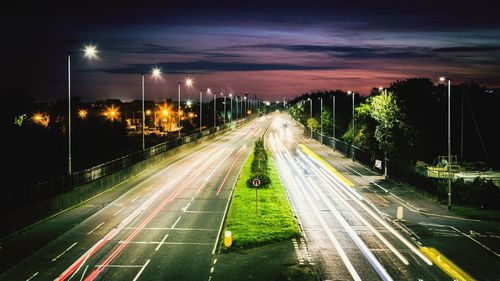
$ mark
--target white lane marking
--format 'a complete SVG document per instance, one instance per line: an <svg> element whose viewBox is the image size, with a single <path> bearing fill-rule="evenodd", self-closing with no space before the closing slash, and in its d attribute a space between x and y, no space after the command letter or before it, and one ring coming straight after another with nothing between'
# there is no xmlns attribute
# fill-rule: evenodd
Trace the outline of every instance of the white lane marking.
<svg viewBox="0 0 500 281"><path fill-rule="evenodd" d="M178 222L180 221L181 217L179 216L178 218L172 226L171 228L174 229Z"/></svg>
<svg viewBox="0 0 500 281"><path fill-rule="evenodd" d="M84 276L85 276L85 274L88 268L88 265L87 264L83 272L82 273L82 277L81 275L80 281L82 281Z"/></svg>
<svg viewBox="0 0 500 281"><path fill-rule="evenodd" d="M86 234L89 235L91 234L104 224L106 222L103 222L101 223L89 232Z"/></svg>
<svg viewBox="0 0 500 281"><path fill-rule="evenodd" d="M150 186L145 190L146 192L150 190L153 186Z"/></svg>
<svg viewBox="0 0 500 281"><path fill-rule="evenodd" d="M234 182L227 200L225 208L221 221L217 235L215 240L214 245L212 252L212 255L215 254L215 253L221 233L225 218L226 217L229 205L230 202L234 191L234 189L238 180L238 177ZM240 175L244 165L241 165L238 175ZM238 153L246 147L244 144ZM249 153L247 156L247 157L243 163L245 163L250 155Z"/></svg>
<svg viewBox="0 0 500 281"><path fill-rule="evenodd" d="M181 209L183 212L186 212L189 207L191 203L190 201L186 206Z"/></svg>
<svg viewBox="0 0 500 281"><path fill-rule="evenodd" d="M75 242L60 254L51 260L53 262L55 261L67 252L79 242Z"/></svg>
<svg viewBox="0 0 500 281"><path fill-rule="evenodd" d="M169 235L168 233L167 233L155 249L155 251L158 251L161 246L165 241Z"/></svg>
<svg viewBox="0 0 500 281"><path fill-rule="evenodd" d="M214 271L214 267L211 267L210 273L213 273Z"/></svg>
<svg viewBox="0 0 500 281"><path fill-rule="evenodd" d="M133 280L134 281L138 280L139 277L142 273L147 265L149 264L150 260L149 258L141 269L137 274Z"/></svg>
<svg viewBox="0 0 500 281"><path fill-rule="evenodd" d="M30 277L27 279L25 280L28 281L30 280L39 274L39 272L34 273L31 277Z"/></svg>
<svg viewBox="0 0 500 281"><path fill-rule="evenodd" d="M115 213L112 215L115 216L121 212L125 207L123 207Z"/></svg>
<svg viewBox="0 0 500 281"><path fill-rule="evenodd" d="M217 229L196 228L171 228L151 227L147 228L145 227L140 229L149 230L169 230L186 231L217 231ZM136 227L125 227L127 228L122 228L126 230L135 229L139 229Z"/></svg>
<svg viewBox="0 0 500 281"><path fill-rule="evenodd" d="M434 264L419 251L415 248L416 247L412 244L398 232L379 216L374 213L367 205L362 203L363 198L359 199L360 195L354 189L349 187L339 179L332 173L328 171L327 175L332 181L337 182L340 186L345 187L340 190L348 195L355 201L357 205L364 209L373 219L383 226L404 244L415 254L420 258L427 264L430 266ZM371 207L376 211L380 212L372 203ZM321 163L317 165L322 166Z"/></svg>
<svg viewBox="0 0 500 281"><path fill-rule="evenodd" d="M130 203L134 203L135 201L141 197L141 195L138 196L131 201L130 202Z"/></svg>
<svg viewBox="0 0 500 281"><path fill-rule="evenodd" d="M96 267L105 267L122 268L140 268L144 266L145 265L115 265L111 264L107 265L98 264L98 265L93 266Z"/></svg>
<svg viewBox="0 0 500 281"><path fill-rule="evenodd" d="M217 260L218 259L214 259L213 264L216 264Z"/></svg>
<svg viewBox="0 0 500 281"><path fill-rule="evenodd" d="M216 211L184 211L187 213L197 213L212 214L220 214L224 212Z"/></svg>
<svg viewBox="0 0 500 281"><path fill-rule="evenodd" d="M311 168L317 173L320 178L325 184L325 185L329 190L329 192L333 192L337 197L342 198L343 205L345 205L351 212L353 214L376 236L406 265L410 265L407 259L384 237L367 221L344 199L340 192L338 192L334 186L334 182L329 182L327 178L322 175L320 171L313 167Z"/></svg>

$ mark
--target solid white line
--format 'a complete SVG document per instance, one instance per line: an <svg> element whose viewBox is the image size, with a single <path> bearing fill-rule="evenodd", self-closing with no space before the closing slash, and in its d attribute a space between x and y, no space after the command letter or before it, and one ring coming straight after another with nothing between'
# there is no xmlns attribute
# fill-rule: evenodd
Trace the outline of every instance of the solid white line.
<svg viewBox="0 0 500 281"><path fill-rule="evenodd" d="M161 246L165 241L169 235L168 233L167 233L162 240L155 249L155 251L158 251Z"/></svg>
<svg viewBox="0 0 500 281"><path fill-rule="evenodd" d="M183 212L186 212L189 207L191 203L190 201L183 209L182 207Z"/></svg>
<svg viewBox="0 0 500 281"><path fill-rule="evenodd" d="M214 259L213 264L216 264L217 260L218 259Z"/></svg>
<svg viewBox="0 0 500 281"><path fill-rule="evenodd" d="M105 267L122 268L140 268L144 266L142 265L113 265L111 264L107 265L103 265L99 264L94 266L95 267Z"/></svg>
<svg viewBox="0 0 500 281"><path fill-rule="evenodd" d="M180 221L181 217L178 217L178 218L174 224L173 224L171 228L174 229L178 222Z"/></svg>
<svg viewBox="0 0 500 281"><path fill-rule="evenodd" d="M30 280L39 274L39 272L34 273L31 277L30 277L27 279L25 280L28 281Z"/></svg>
<svg viewBox="0 0 500 281"><path fill-rule="evenodd" d="M131 201L130 202L130 203L134 203L135 201L141 197L141 195L138 196L134 199Z"/></svg>
<svg viewBox="0 0 500 281"><path fill-rule="evenodd" d="M121 212L125 207L123 207L115 213L112 215L115 216Z"/></svg>
<svg viewBox="0 0 500 281"><path fill-rule="evenodd" d="M88 268L88 265L87 264L83 272L82 273L82 277L81 275L80 281L82 281L84 276L85 276L85 274Z"/></svg>
<svg viewBox="0 0 500 281"><path fill-rule="evenodd" d="M94 229L87 233L87 235L90 235L91 234L105 223L106 222L102 222L102 223L95 227Z"/></svg>
<svg viewBox="0 0 500 281"><path fill-rule="evenodd" d="M60 254L59 255L52 259L52 262L56 261L59 258L63 255L78 243L79 242L76 242L74 243L64 251Z"/></svg>
<svg viewBox="0 0 500 281"><path fill-rule="evenodd" d="M150 260L149 258L141 269L137 274L133 280L134 281L136 281L142 273L147 265L149 264Z"/></svg>

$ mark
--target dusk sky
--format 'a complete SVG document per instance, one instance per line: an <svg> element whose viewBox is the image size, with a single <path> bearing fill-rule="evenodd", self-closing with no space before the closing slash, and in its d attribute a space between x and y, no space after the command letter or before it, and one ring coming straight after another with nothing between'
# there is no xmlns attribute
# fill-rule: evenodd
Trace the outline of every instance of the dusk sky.
<svg viewBox="0 0 500 281"><path fill-rule="evenodd" d="M99 51L99 60L89 61L76 52L72 57L72 94L88 101L111 98L126 100L140 99L140 72L149 72L155 66L161 67L163 78L158 81L149 76L146 81L146 99L161 100L167 98L177 99L177 82L189 76L194 79L195 85L192 89L182 88L183 98L198 99L199 89L206 88L238 95L246 92L264 99L292 98L315 89L351 89L367 95L372 87L385 86L394 81L412 77L437 78L444 74L456 81L474 80L488 87L500 87L500 1L393 1L381 3L376 1L352 4L336 1L224 1L178 1L122 3L108 4L103 1L78 2L68 1L64 4L51 4L32 6L24 2L13 7L2 7L2 65L1 82L2 92L9 88L25 88L36 101L48 101L66 98L66 52L81 50L85 44L96 44Z"/></svg>

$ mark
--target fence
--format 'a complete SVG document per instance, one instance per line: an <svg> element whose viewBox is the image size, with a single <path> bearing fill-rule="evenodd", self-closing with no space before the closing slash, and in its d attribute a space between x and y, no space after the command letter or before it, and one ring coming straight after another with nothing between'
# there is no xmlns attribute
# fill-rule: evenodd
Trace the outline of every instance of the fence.
<svg viewBox="0 0 500 281"><path fill-rule="evenodd" d="M382 160L384 156L376 153L370 153L350 144L344 142L338 139L328 136L322 135L317 132L312 132L312 138L323 144L328 146L347 157L352 158L357 161L366 165L379 172L385 169L386 162ZM311 130L299 123L298 124L302 127L305 136L310 137L311 135ZM381 160L380 166L376 167L375 160Z"/></svg>
<svg viewBox="0 0 500 281"><path fill-rule="evenodd" d="M181 145L195 141L203 137L217 132L223 130L240 126L250 120L246 118L241 120L214 127L174 140L165 142L149 148L110 161L72 174L63 176L33 185L24 187L20 192L12 193L2 198L1 209L9 209L16 208L46 199L71 190L77 187L121 170L134 164L172 149Z"/></svg>

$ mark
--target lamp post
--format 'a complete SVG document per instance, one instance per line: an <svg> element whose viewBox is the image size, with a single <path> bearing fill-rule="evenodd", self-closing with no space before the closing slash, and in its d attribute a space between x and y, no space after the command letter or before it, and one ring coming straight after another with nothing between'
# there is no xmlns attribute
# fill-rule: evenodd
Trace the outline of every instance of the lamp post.
<svg viewBox="0 0 500 281"><path fill-rule="evenodd" d="M387 178L387 158L386 151L384 151L384 178ZM387 89L382 87L379 87L379 91L381 92L383 90L384 91L384 95L387 95Z"/></svg>
<svg viewBox="0 0 500 281"><path fill-rule="evenodd" d="M141 79L142 99L142 149L144 152L145 148L145 80L145 73L141 73ZM157 78L160 77L161 73L161 69L159 68L153 68L151 73L153 77Z"/></svg>
<svg viewBox="0 0 500 281"><path fill-rule="evenodd" d="M214 103L214 129L216 126L216 94L214 91L213 95Z"/></svg>
<svg viewBox="0 0 500 281"><path fill-rule="evenodd" d="M310 117L312 120L312 99L310 98L307 99L310 101ZM310 128L310 136L312 139L312 128Z"/></svg>
<svg viewBox="0 0 500 281"><path fill-rule="evenodd" d="M71 132L71 57L72 53L80 53L83 51L78 51L76 52L67 52L67 67L68 77L67 75L68 81L68 175L72 175L72 148L71 144L72 139ZM92 59L97 58L97 50L95 45L86 45L83 49L84 57L88 59Z"/></svg>
<svg viewBox="0 0 500 281"><path fill-rule="evenodd" d="M200 133L202 130L202 99L203 101L202 96L204 95L202 95L204 90L202 90L204 89L200 90L200 109L199 107L200 115ZM207 93L211 93L210 87L205 90Z"/></svg>
<svg viewBox="0 0 500 281"><path fill-rule="evenodd" d="M230 119L231 124L233 120L233 113L232 98L232 93L229 94L230 100L230 113L231 111Z"/></svg>
<svg viewBox="0 0 500 281"><path fill-rule="evenodd" d="M353 92L349 90L348 93L348 94L352 94L352 161L354 161L354 149L355 131L354 115L355 107L355 96L354 92Z"/></svg>
<svg viewBox="0 0 500 281"><path fill-rule="evenodd" d="M178 113L177 111L178 119L178 138L180 138L181 132L181 103L180 94L181 82L178 82ZM193 84L193 82L191 78L187 78L184 82L186 86L191 87Z"/></svg>
<svg viewBox="0 0 500 281"><path fill-rule="evenodd" d="M226 97L221 91L221 94L223 97L224 113L223 123L225 124L226 122Z"/></svg>
<svg viewBox="0 0 500 281"><path fill-rule="evenodd" d="M335 149L335 124L336 118L335 113L336 115L335 108L335 101L336 97L334 94L332 97L332 147L334 151Z"/></svg>
<svg viewBox="0 0 500 281"><path fill-rule="evenodd" d="M451 157L451 79L444 77L440 77L439 81L443 82L447 80L448 80L448 166L447 164L448 170L448 210L451 210Z"/></svg>
<svg viewBox="0 0 500 281"><path fill-rule="evenodd" d="M323 100L320 96L320 130L321 140L321 144L323 144L323 135L322 118L323 104Z"/></svg>

